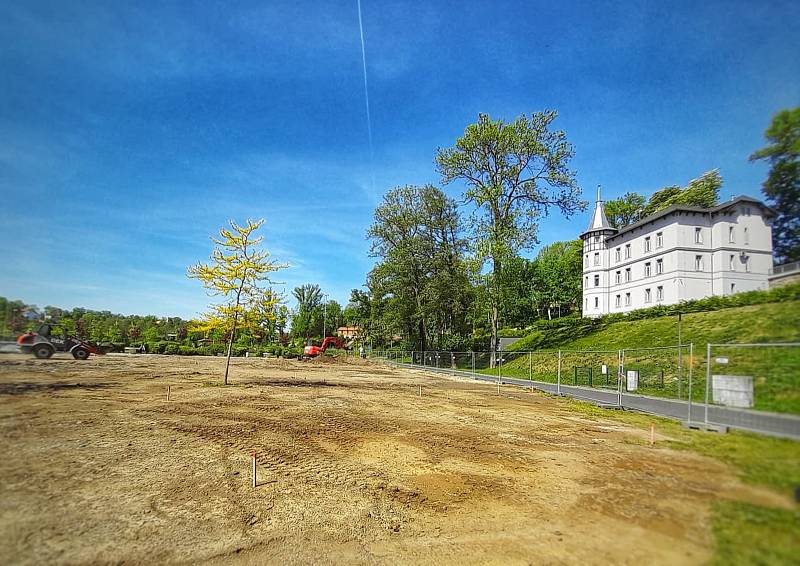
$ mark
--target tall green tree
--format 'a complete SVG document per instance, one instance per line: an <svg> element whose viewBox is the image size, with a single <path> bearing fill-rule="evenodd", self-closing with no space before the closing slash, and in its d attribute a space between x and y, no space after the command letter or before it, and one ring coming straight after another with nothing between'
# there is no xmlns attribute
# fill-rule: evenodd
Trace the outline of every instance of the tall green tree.
<svg viewBox="0 0 800 566"><path fill-rule="evenodd" d="M298 309L309 311L321 305L323 298L320 286L316 284L306 284L295 288L292 292L298 303Z"/></svg>
<svg viewBox="0 0 800 566"><path fill-rule="evenodd" d="M372 243L371 254L380 259L369 275L368 286L372 294L371 301L373 332L379 329L385 335L395 331L405 337L418 349L425 350L433 338L440 342L444 337L464 332L467 309L469 281L463 256L465 241L459 234L459 218L455 202L437 188L429 185L424 187L410 186L398 187L388 192L375 211L375 220L366 234Z"/></svg>
<svg viewBox="0 0 800 566"><path fill-rule="evenodd" d="M583 267L582 262L582 251L583 247L581 239L563 242L556 242L541 249L533 263L536 275L534 292L539 301L537 306L546 313L548 319L552 318L554 309L560 311L563 306L573 307L580 303L582 292L581 280Z"/></svg>
<svg viewBox="0 0 800 566"><path fill-rule="evenodd" d="M476 258L483 263L489 262L489 294L491 317L491 351L499 350L499 319L502 290L499 284L503 263L537 243L538 220L554 206L567 216L584 207L574 173L568 165L575 152L563 131L550 129L558 114L554 110L520 116L510 124L481 113L476 123L469 125L453 147L440 149L435 159L444 184L459 180L465 184L464 200L476 208L472 218Z"/></svg>
<svg viewBox="0 0 800 566"><path fill-rule="evenodd" d="M722 178L718 170L715 169L704 173L697 178L692 180L683 188L675 186L663 189L653 194L642 212L643 217L651 215L672 205L685 205L703 208L710 208L719 204L719 192L722 185Z"/></svg>
<svg viewBox="0 0 800 566"><path fill-rule="evenodd" d="M610 200L605 203L605 211L608 219L612 226L619 229L636 222L641 219L645 207L646 199L643 195L633 192L629 192L619 198Z"/></svg>
<svg viewBox="0 0 800 566"><path fill-rule="evenodd" d="M778 260L788 262L800 260L800 107L792 109L784 110L775 115L765 133L768 145L754 152L750 157L751 161L766 160L770 167L769 175L761 187L768 202L778 213L773 225L773 238L775 255Z"/></svg>
<svg viewBox="0 0 800 566"><path fill-rule="evenodd" d="M719 192L722 185L722 177L717 169L703 173L700 177L689 182L686 187L670 186L661 189L653 193L649 199L639 193L629 192L622 197L605 202L605 211L610 223L616 228L621 229L640 220L645 217L656 213L672 205L683 205L710 208L719 204Z"/></svg>

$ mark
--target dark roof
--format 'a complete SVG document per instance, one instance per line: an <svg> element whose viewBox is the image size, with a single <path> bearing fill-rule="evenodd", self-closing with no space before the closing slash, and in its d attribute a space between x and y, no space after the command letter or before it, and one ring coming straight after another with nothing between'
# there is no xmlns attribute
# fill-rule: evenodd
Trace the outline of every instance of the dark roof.
<svg viewBox="0 0 800 566"><path fill-rule="evenodd" d="M711 208L705 208L697 206L676 204L668 207L619 230L620 231L607 239L610 240L614 239L624 234L634 230L661 218L677 212L692 212L706 214L713 214L724 210L743 202L747 202L755 204L772 216L776 216L776 211L766 205L762 202L754 198L742 195L733 199Z"/></svg>

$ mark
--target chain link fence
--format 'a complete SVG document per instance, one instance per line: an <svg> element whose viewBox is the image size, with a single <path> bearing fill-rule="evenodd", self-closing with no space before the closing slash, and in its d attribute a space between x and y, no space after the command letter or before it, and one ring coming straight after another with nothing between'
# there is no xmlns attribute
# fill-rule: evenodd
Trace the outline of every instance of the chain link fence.
<svg viewBox="0 0 800 566"><path fill-rule="evenodd" d="M692 343L678 346L605 350L570 350L522 352L502 351L494 355L490 352L412 351L373 351L370 355L395 363L488 381L533 387L548 392L589 400L602 405L633 409L683 420L689 424L716 424L800 439L800 343L766 344L708 344L705 353L695 351Z"/></svg>
<svg viewBox="0 0 800 566"><path fill-rule="evenodd" d="M793 436L800 421L800 343L766 343L762 344L707 344L702 370L692 382L691 404L700 404L703 422L745 428L754 428L754 422L768 419L779 425L786 435ZM689 420L700 421L696 406L689 409Z"/></svg>

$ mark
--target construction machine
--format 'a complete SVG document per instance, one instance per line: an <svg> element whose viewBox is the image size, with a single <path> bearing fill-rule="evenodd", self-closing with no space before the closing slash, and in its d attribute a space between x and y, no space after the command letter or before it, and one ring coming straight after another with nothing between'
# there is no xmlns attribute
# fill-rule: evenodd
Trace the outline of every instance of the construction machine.
<svg viewBox="0 0 800 566"><path fill-rule="evenodd" d="M62 331L62 337L53 336L54 324L44 323L39 326L36 332L29 331L17 338L17 343L22 353L32 353L37 359L48 359L57 351L68 352L77 360L85 360L92 354L104 355L106 350L92 343L81 340L75 337L66 336L66 331Z"/></svg>
<svg viewBox="0 0 800 566"><path fill-rule="evenodd" d="M304 357L309 358L315 357L325 352L330 347L343 350L348 349L348 345L339 337L330 336L325 338L320 346L315 345L309 341L304 348Z"/></svg>

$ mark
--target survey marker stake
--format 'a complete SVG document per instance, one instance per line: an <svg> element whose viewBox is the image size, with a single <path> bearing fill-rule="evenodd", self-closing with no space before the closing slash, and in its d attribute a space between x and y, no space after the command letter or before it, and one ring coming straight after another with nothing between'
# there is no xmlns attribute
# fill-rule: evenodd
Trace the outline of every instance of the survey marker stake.
<svg viewBox="0 0 800 566"><path fill-rule="evenodd" d="M171 400L170 399L171 387L172 386L168 385L167 394L167 401Z"/></svg>
<svg viewBox="0 0 800 566"><path fill-rule="evenodd" d="M256 458L256 452L252 452L251 454L252 462L252 487L255 488L257 487L257 481Z"/></svg>

